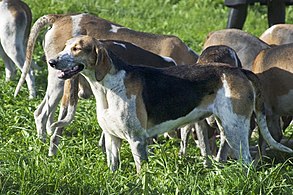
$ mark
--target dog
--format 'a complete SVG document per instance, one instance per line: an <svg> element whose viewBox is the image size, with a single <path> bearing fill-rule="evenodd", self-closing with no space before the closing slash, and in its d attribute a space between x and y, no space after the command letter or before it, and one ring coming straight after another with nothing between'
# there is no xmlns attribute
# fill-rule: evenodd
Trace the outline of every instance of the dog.
<svg viewBox="0 0 293 195"><path fill-rule="evenodd" d="M267 29L260 37L260 39L270 45L278 45L292 43L293 41L293 24L276 24Z"/></svg>
<svg viewBox="0 0 293 195"><path fill-rule="evenodd" d="M252 66L252 70L259 78L263 87L263 91L265 99L265 103L267 122L271 133L275 140L280 141L283 136L282 129L280 123L280 116L293 116L293 106L292 102L293 98L293 72L292 61L293 43L290 44L280 45L261 51L257 56ZM265 152L266 145L261 138L259 145L261 146L261 152Z"/></svg>
<svg viewBox="0 0 293 195"><path fill-rule="evenodd" d="M90 35L100 39L105 39L120 40L130 42L144 49L159 55L172 58L177 64L191 64L196 62L198 55L183 43L178 37L169 35L159 35L135 31L130 29L106 20L89 14L83 13L84 14L62 15L54 14L42 16L36 21L32 27L28 42L28 46L26 59L21 78L16 88L14 96L17 95L24 81L24 79L29 69L35 41L41 29L48 25L52 25L52 27L46 34L44 48L46 59L54 58L64 47L66 40L79 35ZM46 136L46 129L49 134L55 131L51 127L53 120L55 111L60 100L63 94L64 80L57 79L57 71L48 66L48 84L45 97L44 98L34 113L35 121L39 137L45 142Z"/></svg>
<svg viewBox="0 0 293 195"><path fill-rule="evenodd" d="M93 95L90 87L87 81L80 74L78 79L70 79L65 81L64 88L64 94L61 102L59 120L52 124L52 128L56 129L50 139L49 156L52 156L56 154L60 136L62 135L63 128L68 125L74 118L75 113L78 101L78 93L82 90L82 96L87 99ZM135 45L128 42L115 40L100 40L103 44L106 49L121 57L126 62L131 64L135 64L139 66L148 66L150 65L154 67L163 68L171 66L176 66L176 63L170 58L162 57L141 48ZM104 151L103 133L99 144ZM77 84L81 84L80 88Z"/></svg>
<svg viewBox="0 0 293 195"><path fill-rule="evenodd" d="M147 147L146 138L163 133L178 127L207 117L212 114L216 116L223 128L226 140L234 151L235 155L245 163L251 163L248 140L249 129L252 112L255 112L262 134L270 145L285 152L293 152L292 150L275 141L271 136L266 125L263 99L258 78L250 71L224 65L191 65L173 66L161 69L144 66L144 67L130 65L124 62L117 56L111 52L106 50L102 43L93 37L85 36L80 36L67 41L65 48L54 58L48 60L51 67L59 70L58 75L60 79L65 79L80 73L88 80L96 100L97 119L104 132L107 158L107 163L111 170L116 170L119 165L119 152L123 139L129 142L137 170L140 173L142 163L147 160ZM182 94L177 97L173 94Z"/></svg>
<svg viewBox="0 0 293 195"><path fill-rule="evenodd" d="M244 69L251 70L252 65L258 53L265 49L272 47L270 45L264 42L258 38L248 33L238 29L221 29L223 30L213 31L208 34L204 43L203 49L207 49L205 48L216 45L225 45L231 47L236 53L239 58ZM227 144L220 144L220 150L217 155L216 159L219 161L224 162L227 160L228 153L226 152L229 150ZM252 129L256 126L253 120L251 125Z"/></svg>
<svg viewBox="0 0 293 195"><path fill-rule="evenodd" d="M214 117L210 116L210 117L206 119L193 124L190 124L186 126L181 128L180 133L181 131L181 138L179 155L181 156L186 154L186 149L187 147L189 134L192 132L194 137L198 139L197 145L200 147L201 154L204 158L204 165L209 167L211 163L208 157L214 154L216 154L217 150L216 141L215 137L218 131L216 123ZM197 64L203 65L213 63L220 63L221 65L225 64L228 66L242 68L241 62L236 53L232 48L225 45L214 45L208 47L204 49L197 60ZM219 152L215 160L224 162L225 156L225 152L229 150L224 142L226 140L221 138L221 142Z"/></svg>
<svg viewBox="0 0 293 195"><path fill-rule="evenodd" d="M269 45L258 38L250 34L238 29L224 29L222 30L215 31L209 33L204 43L203 49L205 49L210 46L217 45L225 45L230 47L235 50L241 62L244 69L251 70L251 67L257 54L264 49L270 48L270 45Z"/></svg>
<svg viewBox="0 0 293 195"><path fill-rule="evenodd" d="M21 71L25 60L26 46L31 24L32 18L32 14L30 9L27 4L22 1L18 0L2 0L0 3L0 15L1 19L0 22L0 55L4 62L5 66L6 80L7 82L13 79L16 75L17 70L15 66L17 66ZM28 74L25 78L29 91L29 98L31 99L36 96L35 83L34 75L32 69L28 69Z"/></svg>

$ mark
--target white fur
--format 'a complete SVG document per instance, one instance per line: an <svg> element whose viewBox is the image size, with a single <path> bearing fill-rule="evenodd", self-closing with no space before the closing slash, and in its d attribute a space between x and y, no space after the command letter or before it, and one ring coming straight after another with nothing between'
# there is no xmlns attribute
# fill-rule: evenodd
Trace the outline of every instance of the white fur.
<svg viewBox="0 0 293 195"><path fill-rule="evenodd" d="M81 14L77 15L71 16L72 20L72 36L74 37L80 35L80 27L79 25L81 20L84 15L85 14Z"/></svg>
<svg viewBox="0 0 293 195"><path fill-rule="evenodd" d="M4 60L6 76L6 81L9 81L14 78L16 74L16 70L15 66L22 70L25 59L26 45L23 44L27 38L25 32L25 30L31 19L32 18L28 18L24 9L16 11L19 13L24 13L24 17L21 18L21 24L17 24L18 21L15 20L15 15L12 14L9 9L7 1L0 1L0 43L0 57ZM30 69L27 76L25 78L29 91L29 98L31 99L35 97L36 95L35 85L35 81L32 69ZM15 5L14 8L18 8Z"/></svg>
<svg viewBox="0 0 293 195"><path fill-rule="evenodd" d="M225 96L230 98L231 96L232 98L230 88L226 79L226 75L224 73L223 75L223 85L225 93Z"/></svg>
<svg viewBox="0 0 293 195"><path fill-rule="evenodd" d="M122 27L114 25L111 24L111 29L108 31L115 33L117 33L119 29L125 28L126 27Z"/></svg>
<svg viewBox="0 0 293 195"><path fill-rule="evenodd" d="M167 62L172 62L177 65L176 63L172 58L164 56L160 56Z"/></svg>
<svg viewBox="0 0 293 195"><path fill-rule="evenodd" d="M113 42L113 43L122 47L126 49L126 45L121 43L115 42Z"/></svg>

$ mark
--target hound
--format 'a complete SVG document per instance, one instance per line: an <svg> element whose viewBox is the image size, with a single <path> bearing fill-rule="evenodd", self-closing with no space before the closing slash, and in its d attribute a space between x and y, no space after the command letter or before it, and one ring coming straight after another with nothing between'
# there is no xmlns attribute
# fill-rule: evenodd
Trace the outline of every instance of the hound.
<svg viewBox="0 0 293 195"><path fill-rule="evenodd" d="M0 55L3 60L5 65L6 81L9 81L14 78L16 74L15 64L21 71L25 60L26 46L28 37L30 29L32 18L32 14L30 9L27 4L22 1L18 0L2 0L0 3L0 40ZM35 81L32 69L27 69L28 74L25 78L29 91L29 98L33 98L36 96L35 85Z"/></svg>
<svg viewBox="0 0 293 195"><path fill-rule="evenodd" d="M270 48L270 46L269 45L258 38L250 34L238 29L222 29L224 30L220 30L209 33L204 43L203 49L205 49L210 46L217 45L225 45L230 47L235 50L241 62L244 69L251 70L252 65L254 60L258 53L264 49Z"/></svg>
<svg viewBox="0 0 293 195"><path fill-rule="evenodd" d="M293 43L290 44L281 45L265 50L261 51L257 56L252 67L252 70L259 78L263 87L263 91L264 95L266 114L268 126L272 135L277 141L281 141L283 135L280 123L280 116L293 116L293 68L292 64L293 58L292 54L293 50ZM261 152L265 153L265 142L261 139L259 144L261 147Z"/></svg>
<svg viewBox="0 0 293 195"><path fill-rule="evenodd" d="M93 95L90 87L88 83L82 75L78 75L79 79L70 79L65 81L64 90L64 94L61 102L59 119L57 122L53 123L51 127L54 129L56 129L50 139L49 156L52 156L56 154L59 142L59 139L62 134L63 128L71 123L74 118L75 113L78 102L78 94L82 93L82 97L87 99ZM173 59L159 56L153 53L143 49L135 45L128 42L115 40L100 40L103 44L106 49L121 57L126 62L140 66L142 65L163 68L176 65ZM104 151L103 133L100 141L100 145ZM78 88L78 83L80 85Z"/></svg>
<svg viewBox="0 0 293 195"><path fill-rule="evenodd" d="M215 136L217 132L217 126L215 123L214 117L211 117L193 124L188 125L182 128L181 129L181 138L179 155L181 156L186 154L186 150L188 142L189 133L193 132L193 137L197 137L198 140L197 145L200 147L201 155L205 158L204 163L205 166L210 166L210 161L208 157L216 153L217 150L215 140ZM221 66L224 62L228 66L237 67L242 68L241 62L236 53L232 48L225 45L214 45L208 47L202 51L197 61L197 64L201 64L203 65L213 63L220 63ZM225 161L227 152L229 148L222 136L221 141L220 148L216 160L221 161Z"/></svg>
<svg viewBox="0 0 293 195"><path fill-rule="evenodd" d="M267 29L260 37L260 39L270 45L278 45L292 43L293 41L293 24L276 24Z"/></svg>
<svg viewBox="0 0 293 195"><path fill-rule="evenodd" d="M89 82L96 100L97 119L105 134L107 162L111 170L116 170L119 165L119 153L123 138L129 142L137 170L141 170L142 163L147 160L147 147L146 138L163 133L183 125L200 120L212 114L216 116L223 128L226 141L231 147L237 158L241 158L246 163L251 163L249 148L248 137L252 112L256 112L256 117L262 134L267 142L274 147L285 152L293 152L292 150L275 141L271 136L266 125L263 98L258 79L252 72L224 65L195 65L173 66L162 69L129 65L111 52L106 50L102 43L96 39L88 36L81 36L69 40L64 49L56 57L49 60L49 65L58 70L59 79L65 79L81 72ZM173 94L181 94L179 97Z"/></svg>
<svg viewBox="0 0 293 195"><path fill-rule="evenodd" d="M32 27L28 42L28 46L26 59L22 76L19 82L14 95L16 96L18 93L30 66L35 41L41 29L48 25L52 25L52 27L46 34L44 48L46 59L54 58L64 47L66 41L71 38L80 35L90 35L100 39L107 39L120 40L130 42L144 49L159 55L172 58L177 64L191 64L196 62L198 55L189 48L176 36L150 34L136 31L130 29L106 20L89 14L63 15L56 15L46 15L39 18ZM64 81L60 79L57 79L57 71L48 66L48 83L45 97L34 113L35 122L37 127L38 135L42 140L46 140L46 130L50 134L55 130L51 128L55 111L60 100L63 94Z"/></svg>

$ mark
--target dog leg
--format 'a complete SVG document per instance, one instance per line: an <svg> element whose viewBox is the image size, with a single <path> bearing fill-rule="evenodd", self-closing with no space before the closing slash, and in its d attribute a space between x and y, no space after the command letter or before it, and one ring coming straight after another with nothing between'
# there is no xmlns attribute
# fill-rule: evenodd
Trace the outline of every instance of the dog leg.
<svg viewBox="0 0 293 195"><path fill-rule="evenodd" d="M186 155L186 151L188 143L188 139L191 132L194 125L193 124L189 124L181 128L180 129L181 136L180 147L179 156L183 156Z"/></svg>
<svg viewBox="0 0 293 195"><path fill-rule="evenodd" d="M53 117L54 113L57 108L58 104L61 99L63 92L64 85L64 81L60 79L56 79L57 77L57 71L49 67L48 68L48 84L46 93L44 98L41 103L38 107L34 114L35 121L39 138L45 141L46 137L46 132L45 134L46 129L46 125L48 121L50 114L52 114L51 117ZM51 134L50 129L47 129L49 134Z"/></svg>
<svg viewBox="0 0 293 195"><path fill-rule="evenodd" d="M63 131L63 127L69 124L73 119L75 114L76 108L78 101L78 80L76 77L65 81L64 89L64 93L62 99L62 101L59 114L58 121L52 124L50 128L55 129L55 130L50 140L49 155L50 156L55 155L57 151L57 147L59 143L59 137L61 136Z"/></svg>
<svg viewBox="0 0 293 195"><path fill-rule="evenodd" d="M201 152L201 154L204 158L204 163L203 163L205 167L210 167L211 165L211 161L209 158L210 155L212 154L210 148L208 136L208 129L210 128L206 120L203 120L196 123L195 124L195 130L197 135L198 143L198 147L200 148Z"/></svg>
<svg viewBox="0 0 293 195"><path fill-rule="evenodd" d="M62 134L64 128L62 127L57 127L54 132L50 139L50 144L49 149L48 156L52 156L56 154L57 152L58 147L59 143L59 140ZM67 108L63 106L61 106L59 114L59 116L58 120L64 118L67 114Z"/></svg>
<svg viewBox="0 0 293 195"><path fill-rule="evenodd" d="M107 160L107 164L111 171L113 171L117 170L120 164L120 148L122 143L122 139L119 138L108 133L109 132L104 131L105 140L106 152Z"/></svg>
<svg viewBox="0 0 293 195"><path fill-rule="evenodd" d="M242 160L245 164L249 164L253 161L252 160L249 149L249 144L248 140L250 127L250 117L247 119L238 119L237 121L237 118L230 120L234 122L228 122L222 123L224 130L224 135L226 138L226 140L231 148L234 154L237 159L242 159ZM240 115L239 118L241 117Z"/></svg>
<svg viewBox="0 0 293 195"><path fill-rule="evenodd" d="M283 136L283 135L280 123L280 116L272 114L269 114L266 116L268 127L273 138L278 142L280 142ZM266 154L267 143L266 142L263 138L260 132L259 137L259 143L258 143L260 147L259 151L256 156L256 158L255 158L257 162L262 158L261 156Z"/></svg>
<svg viewBox="0 0 293 195"><path fill-rule="evenodd" d="M16 69L14 64L11 60L7 55L2 47L1 42L0 44L0 55L4 62L5 68L5 81L7 82L11 80L15 77L17 69L16 71Z"/></svg>
<svg viewBox="0 0 293 195"><path fill-rule="evenodd" d="M105 140L105 136L103 131L101 134L101 136L99 140L99 144L98 144L102 149L103 153L106 153Z"/></svg>
<svg viewBox="0 0 293 195"><path fill-rule="evenodd" d="M219 126L220 130L220 143L219 150L216 157L216 161L221 162L227 162L227 158L230 147L229 146L224 135L224 134L223 130L221 126Z"/></svg>
<svg viewBox="0 0 293 195"><path fill-rule="evenodd" d="M146 163L148 159L147 148L147 143L146 138L141 138L138 140L129 140L130 145L133 157L135 162L137 173L139 173L141 169L142 165L145 160Z"/></svg>
<svg viewBox="0 0 293 195"><path fill-rule="evenodd" d="M1 40L2 47L3 47L7 55L21 71L25 60L25 52L23 44L23 41L19 38L23 36L20 34L16 34L13 36L11 36L4 40ZM31 68L27 76L26 77L26 82L28 87L29 93L30 94L29 97L31 99L35 97L36 97L35 82L35 81L32 69Z"/></svg>

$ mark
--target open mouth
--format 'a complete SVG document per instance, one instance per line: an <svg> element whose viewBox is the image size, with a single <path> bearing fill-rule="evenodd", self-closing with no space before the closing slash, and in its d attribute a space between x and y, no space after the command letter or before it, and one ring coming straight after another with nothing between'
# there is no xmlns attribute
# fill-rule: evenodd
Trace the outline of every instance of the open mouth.
<svg viewBox="0 0 293 195"><path fill-rule="evenodd" d="M61 70L58 71L58 78L63 79L68 79L82 71L84 69L84 65L80 64L77 65L73 67Z"/></svg>

